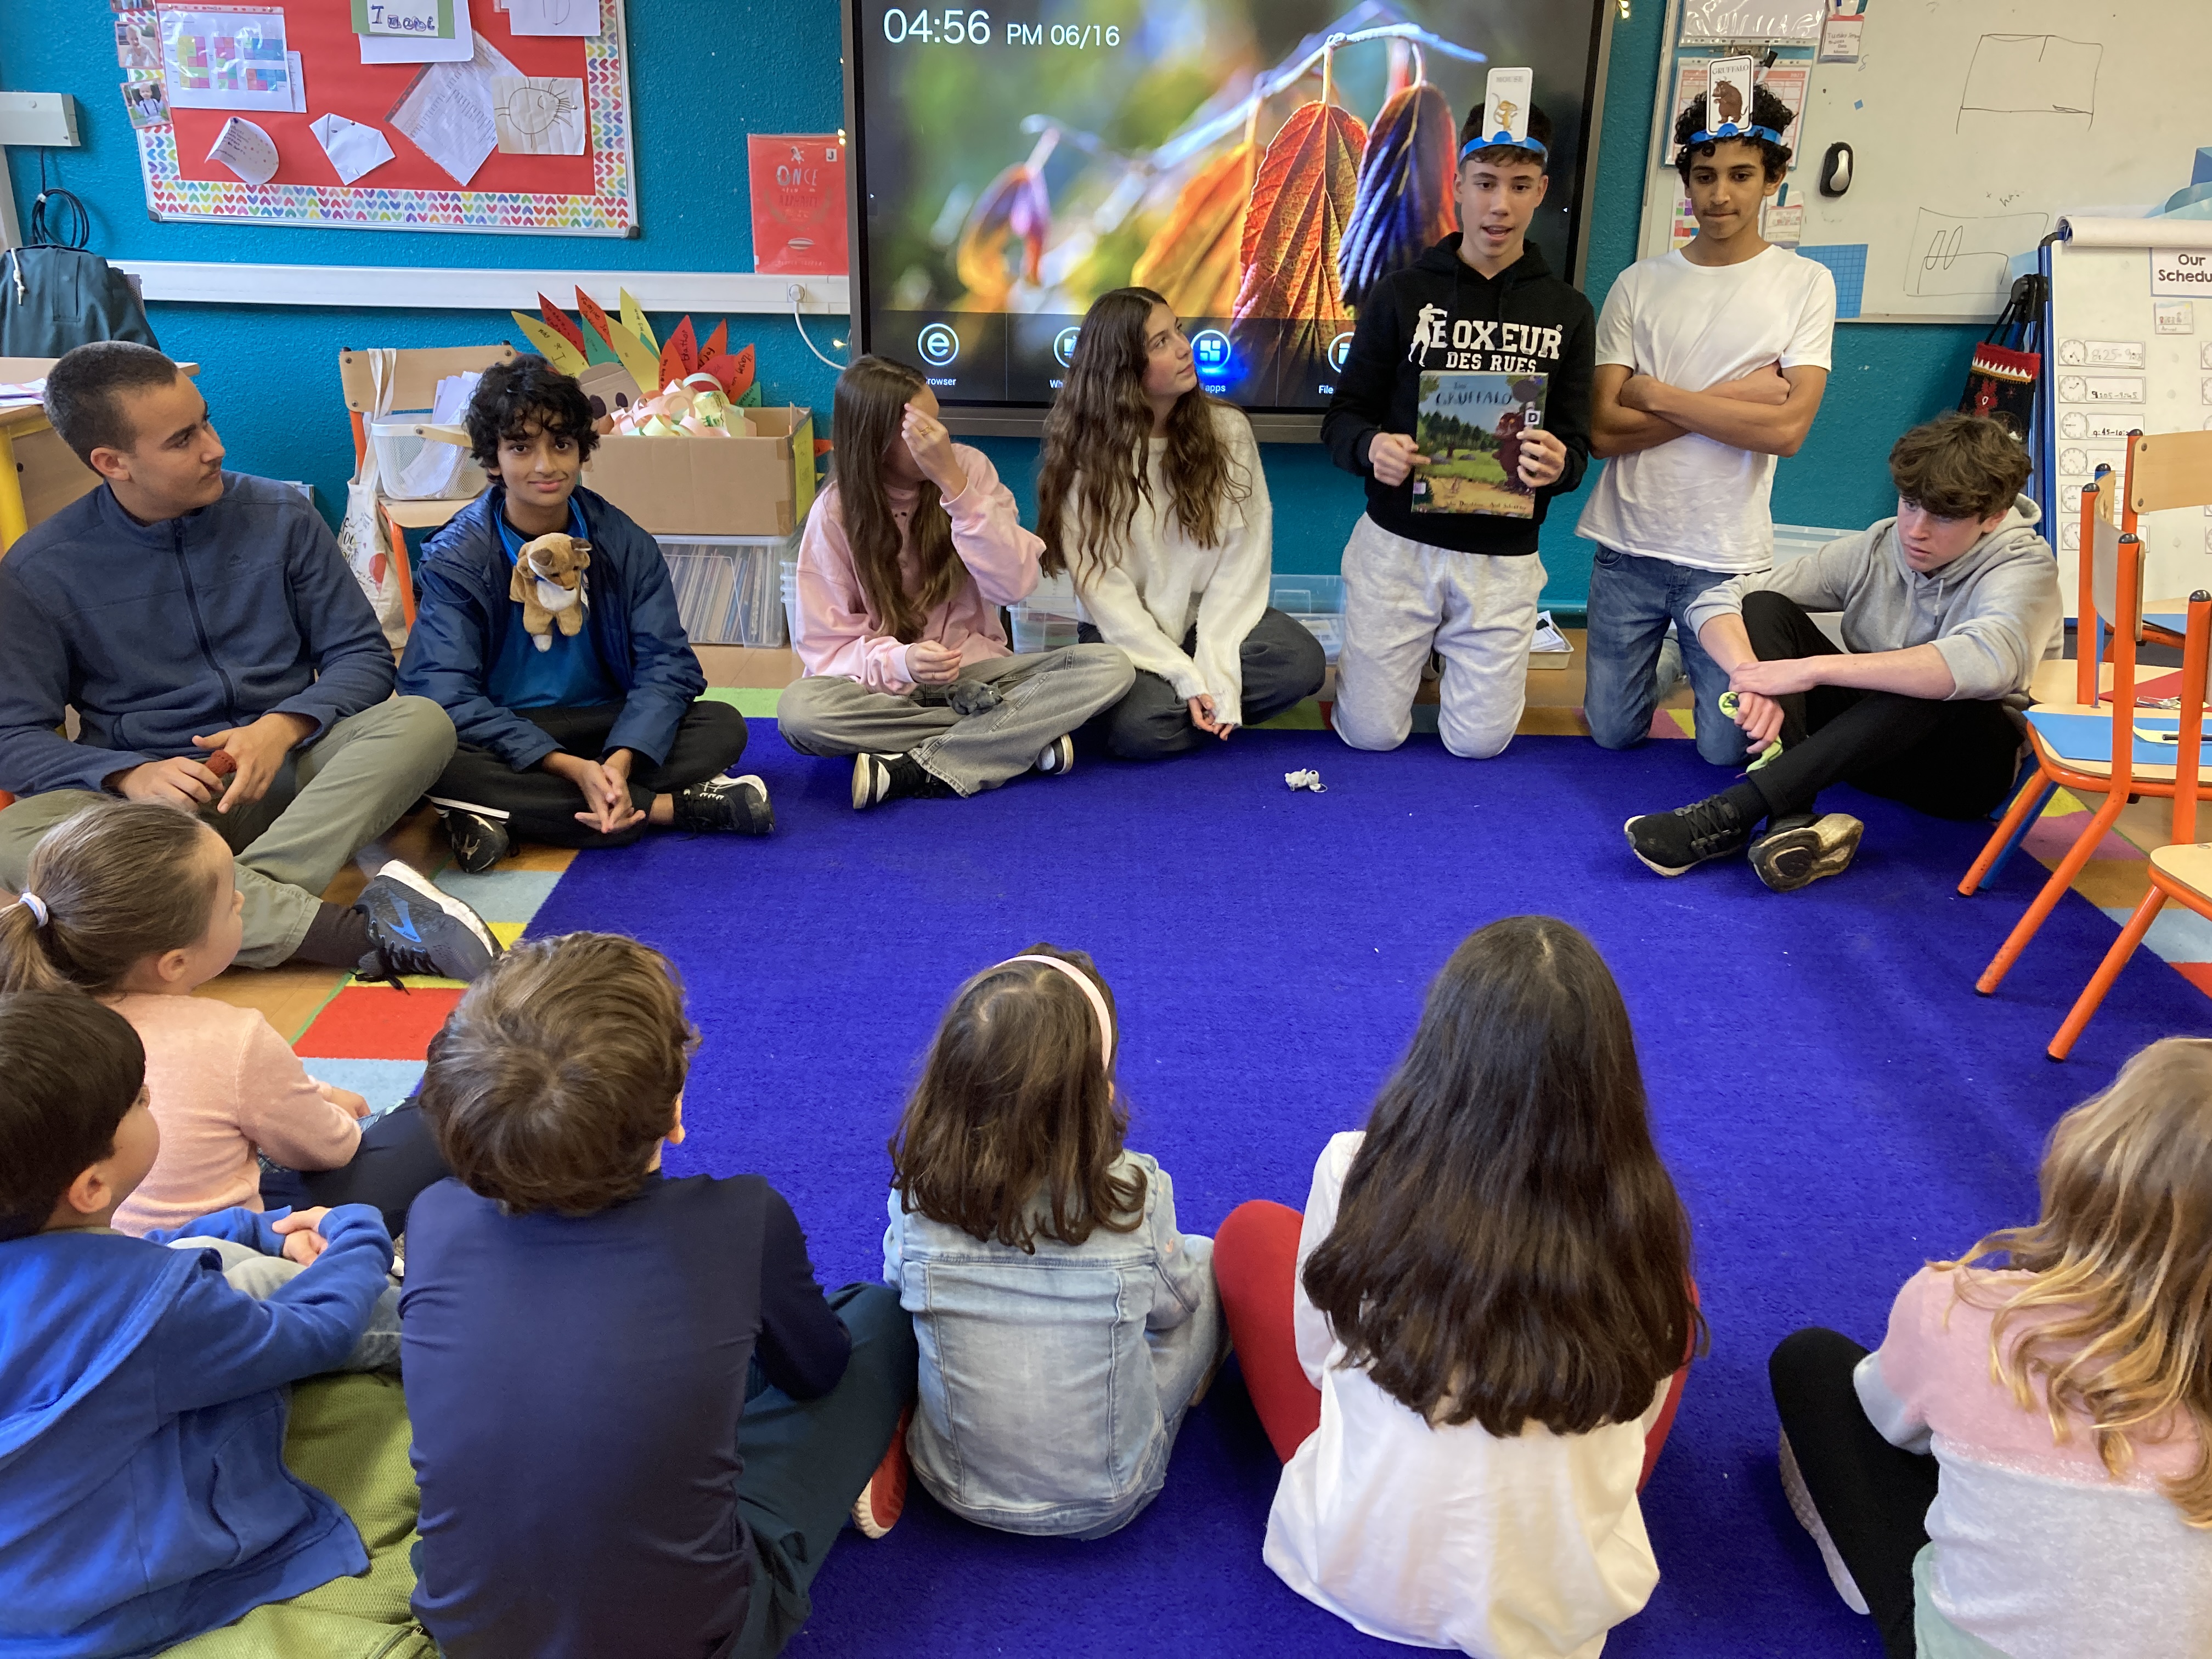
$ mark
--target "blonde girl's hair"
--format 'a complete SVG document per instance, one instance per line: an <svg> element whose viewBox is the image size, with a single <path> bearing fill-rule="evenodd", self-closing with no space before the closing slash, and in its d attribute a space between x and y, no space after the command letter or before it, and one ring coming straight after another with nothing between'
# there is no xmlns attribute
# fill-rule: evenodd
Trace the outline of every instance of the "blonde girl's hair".
<svg viewBox="0 0 2212 1659"><path fill-rule="evenodd" d="M2165 1437L2185 1419L2195 1425L2199 1450L2193 1468L2160 1483L2191 1528L2212 1528L2212 1040L2172 1038L2154 1042L2132 1057L2109 1088L2066 1114L2053 1129L2041 1170L2042 1217L2034 1225L1992 1232L1959 1260L1933 1265L1959 1273L1957 1293L1972 1305L1993 1308L1990 1372L2029 1411L2039 1384L2055 1443L2069 1440L2073 1416L2087 1419L2101 1462L2118 1479L2132 1468L2136 1437ZM1996 1254L2034 1279L2017 1290L1972 1268Z"/></svg>
<svg viewBox="0 0 2212 1659"><path fill-rule="evenodd" d="M1105 1054L1115 1048L1090 1000L1066 972L1035 957L1054 957L1091 981L1111 1023L1115 1019L1112 994L1087 953L1040 944L970 978L957 993L925 1062L923 1075L889 1145L903 1210L1033 1255L1038 1237L1079 1247L1097 1228L1128 1233L1142 1224L1147 1183L1140 1169L1117 1170L1128 1122Z"/></svg>
<svg viewBox="0 0 2212 1659"><path fill-rule="evenodd" d="M205 866L206 829L196 817L165 805L118 800L92 805L57 824L33 851L25 886L44 908L20 902L0 910L0 993L76 989L99 997L117 993L136 963L194 943L206 933L218 878Z"/></svg>

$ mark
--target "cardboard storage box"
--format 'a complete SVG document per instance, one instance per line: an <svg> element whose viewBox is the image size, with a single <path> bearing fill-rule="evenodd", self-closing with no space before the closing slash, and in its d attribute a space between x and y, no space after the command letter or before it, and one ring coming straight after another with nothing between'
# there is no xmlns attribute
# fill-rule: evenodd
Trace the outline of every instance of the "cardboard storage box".
<svg viewBox="0 0 2212 1659"><path fill-rule="evenodd" d="M815 459L811 412L801 407L745 409L758 434L749 438L641 437L611 434L600 439L586 466L582 480L655 536L789 536L800 527L813 501Z"/></svg>

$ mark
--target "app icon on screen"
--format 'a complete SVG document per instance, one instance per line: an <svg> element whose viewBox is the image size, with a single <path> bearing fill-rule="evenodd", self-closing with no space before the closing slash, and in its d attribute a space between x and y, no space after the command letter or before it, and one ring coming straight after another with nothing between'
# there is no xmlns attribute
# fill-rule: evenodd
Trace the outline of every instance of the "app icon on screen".
<svg viewBox="0 0 2212 1659"><path fill-rule="evenodd" d="M961 348L961 338L951 325L941 322L933 322L921 331L917 340L917 349L926 362L933 367L942 368L949 365L958 357Z"/></svg>
<svg viewBox="0 0 2212 1659"><path fill-rule="evenodd" d="M1053 343L1053 353L1055 359L1062 367L1071 367L1073 356L1080 333L1080 326L1077 325L1063 329L1054 337Z"/></svg>
<svg viewBox="0 0 2212 1659"><path fill-rule="evenodd" d="M1231 369L1232 352L1229 337L1221 330L1207 328L1193 336L1191 341L1195 368L1202 380L1218 380L1227 378Z"/></svg>
<svg viewBox="0 0 2212 1659"><path fill-rule="evenodd" d="M1346 366L1354 336L1351 331L1337 333L1330 341L1328 349L1328 362L1332 371L1340 374Z"/></svg>

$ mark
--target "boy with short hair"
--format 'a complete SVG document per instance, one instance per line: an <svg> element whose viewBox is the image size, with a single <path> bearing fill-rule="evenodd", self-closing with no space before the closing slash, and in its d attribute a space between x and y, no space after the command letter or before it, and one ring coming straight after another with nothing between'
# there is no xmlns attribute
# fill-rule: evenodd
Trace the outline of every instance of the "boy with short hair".
<svg viewBox="0 0 2212 1659"><path fill-rule="evenodd" d="M143 1050L130 1023L100 1003L73 992L0 995L0 1649L76 1659L107 1659L160 1650L369 1565L358 1533L337 1504L284 1468L287 1384L344 1364L386 1286L392 1249L377 1212L363 1205L295 1212L232 1210L194 1222L179 1232L308 1265L258 1298L227 1284L216 1249L161 1249L170 1233L133 1238L112 1231L113 1212L151 1169L161 1139L143 1090Z"/></svg>
<svg viewBox="0 0 2212 1659"><path fill-rule="evenodd" d="M1589 453L1589 415L1594 326L1589 302L1551 270L1525 232L1547 191L1551 124L1540 108L1528 110L1524 138L1502 145L1480 107L1467 118L1454 189L1463 232L1449 234L1409 267L1385 276L1361 302L1351 352L1323 422L1322 435L1339 466L1366 477L1367 507L1344 551L1345 632L1332 718L1337 734L1356 749L1393 750L1409 735L1413 704L1431 653L1443 656L1438 732L1453 755L1486 759L1511 741L1525 702L1527 659L1545 578L1537 542L1551 498L1579 487ZM1423 371L1547 375L1542 426L1515 435L1507 487L1534 495L1530 516L1413 511L1415 479L1425 462L1413 436Z"/></svg>
<svg viewBox="0 0 2212 1659"><path fill-rule="evenodd" d="M775 824L765 785L757 775L724 776L745 749L746 723L734 706L705 699L706 678L684 631L665 561L656 541L620 509L579 483L581 470L598 441L590 401L576 380L528 355L484 371L465 415L474 456L495 482L428 543L420 568L421 605L398 672L401 690L436 701L451 716L459 740L451 762L428 791L464 872L489 871L518 839L582 848L627 846L651 826L765 836ZM511 587L526 543L556 532L588 543L580 631L529 635Z"/></svg>
<svg viewBox="0 0 2212 1659"><path fill-rule="evenodd" d="M1739 136L1720 138L1708 130L1707 99L1695 99L1675 124L1676 165L1699 223L1698 235L1683 248L1637 263L1618 278L1599 317L1592 410L1593 452L1608 461L1578 521L1578 534L1598 544L1589 583L1585 713L1595 741L1609 750L1632 747L1648 737L1660 688L1654 674L1670 622L1677 628L1682 665L1695 692L1698 751L1711 763L1741 768L1745 758L1741 732L1717 708L1727 676L1699 645L1688 616L1699 594L1735 578L1771 568L1773 537L1768 504L1777 459L1801 447L1825 392L1836 305L1833 278L1825 265L1764 241L1759 229L1761 204L1780 187L1791 153L1780 139L1792 116L1770 91L1755 88L1750 123L1723 123Z"/></svg>
<svg viewBox="0 0 2212 1659"><path fill-rule="evenodd" d="M1739 740L1760 751L1778 737L1783 748L1730 789L1686 807L1630 819L1625 830L1637 858L1664 876L1742 849L1767 887L1786 892L1847 867L1863 833L1860 820L1840 813L1816 815L1820 791L1839 780L1941 817L1969 820L1986 816L2013 788L2021 750L2021 727L2012 706L2024 702L2038 662L2059 652L2063 626L2057 561L2038 529L2039 509L2020 491L2031 469L2027 451L1996 422L1952 412L1907 432L1893 446L1888 464L1899 496L1898 514L1771 572L1709 589L1689 607L1691 627L1733 688ZM1839 652L1807 613L1841 610L1845 648Z"/></svg>
<svg viewBox="0 0 2212 1659"><path fill-rule="evenodd" d="M402 1345L422 1509L416 1610L448 1659L595 1659L620 1652L765 1659L805 1620L809 1586L848 1514L872 1536L889 1528L903 1501L905 1413L915 1389L917 1346L896 1292L875 1284L823 1296L788 1204L760 1176L663 1177L662 1148L683 1140L682 1091L696 1038L667 960L626 937L578 933L520 945L465 996L430 1048L422 1105L455 1176L424 1191L410 1211Z"/></svg>

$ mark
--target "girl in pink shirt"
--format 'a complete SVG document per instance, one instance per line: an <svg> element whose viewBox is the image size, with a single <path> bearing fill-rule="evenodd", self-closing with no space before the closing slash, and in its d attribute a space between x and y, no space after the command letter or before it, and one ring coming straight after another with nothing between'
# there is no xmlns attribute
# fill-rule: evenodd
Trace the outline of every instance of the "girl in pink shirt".
<svg viewBox="0 0 2212 1659"><path fill-rule="evenodd" d="M2109 1089L2059 1120L2041 1169L2041 1219L1989 1235L1959 1260L1930 1262L1897 1296L1881 1347L1872 1354L1833 1330L1800 1330L1778 1346L1769 1366L1782 1425L1781 1474L1793 1509L1816 1540L1840 1595L1875 1620L1891 1659L2075 1659L2092 1653L2138 1659L2197 1659L2212 1650L2212 1041L2168 1038L2135 1055Z"/></svg>
<svg viewBox="0 0 2212 1659"><path fill-rule="evenodd" d="M415 1193L447 1173L411 1100L362 1129L368 1103L358 1094L315 1081L260 1012L191 994L231 965L242 936L232 854L222 837L191 816L163 805L116 801L92 805L50 830L33 852L21 901L0 912L0 991L80 989L111 1005L135 1028L146 1050L146 1082L162 1143L154 1167L112 1223L131 1235L173 1227L232 1206L264 1207L261 1153L285 1169L270 1179L287 1188L273 1201L306 1206L367 1202L379 1208L396 1237Z"/></svg>
<svg viewBox="0 0 2212 1659"><path fill-rule="evenodd" d="M1012 654L1000 611L1026 598L1037 583L1042 542L1021 526L1013 498L981 453L951 442L924 376L902 363L869 355L839 375L832 414L836 445L830 483L813 505L802 540L797 578L799 657L807 676L786 689L776 710L781 735L801 754L854 757L851 797L855 809L902 797L969 796L1023 773L1064 775L1073 765L1073 732L1130 690L1135 672L1118 648L1088 643L1038 653Z"/></svg>

